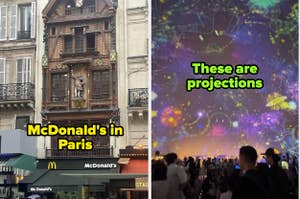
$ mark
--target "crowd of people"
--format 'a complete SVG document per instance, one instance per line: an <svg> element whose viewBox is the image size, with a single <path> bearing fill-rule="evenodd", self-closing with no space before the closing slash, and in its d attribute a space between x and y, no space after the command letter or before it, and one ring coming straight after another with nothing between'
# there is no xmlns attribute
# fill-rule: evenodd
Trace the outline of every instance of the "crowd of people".
<svg viewBox="0 0 300 199"><path fill-rule="evenodd" d="M265 153L259 154L263 156L262 161L258 162L258 154L255 148L251 146L242 146L239 152L239 158L232 159L228 158L201 158L185 157L182 161L178 158L176 153L170 153L163 156L157 151L152 162L152 198L155 199L243 199L298 199L298 160L296 156L285 155L281 154L277 149L271 148L267 149Z"/></svg>

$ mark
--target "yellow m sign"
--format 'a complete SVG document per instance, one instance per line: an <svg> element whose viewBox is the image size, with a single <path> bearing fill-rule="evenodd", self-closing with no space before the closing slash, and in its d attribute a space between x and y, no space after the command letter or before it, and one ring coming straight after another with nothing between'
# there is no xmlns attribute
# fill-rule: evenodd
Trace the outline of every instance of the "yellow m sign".
<svg viewBox="0 0 300 199"><path fill-rule="evenodd" d="M57 165L55 161L50 161L48 164L48 170L56 170L57 169Z"/></svg>

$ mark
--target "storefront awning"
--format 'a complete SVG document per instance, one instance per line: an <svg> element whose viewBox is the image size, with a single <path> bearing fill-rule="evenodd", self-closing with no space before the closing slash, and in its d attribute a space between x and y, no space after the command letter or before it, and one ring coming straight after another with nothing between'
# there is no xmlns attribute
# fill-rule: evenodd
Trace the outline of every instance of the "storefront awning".
<svg viewBox="0 0 300 199"><path fill-rule="evenodd" d="M117 174L110 174L99 171L91 170L51 170L34 182L32 186L35 187L52 187L63 186L94 185L98 185L106 183L113 179L133 179L139 177L144 177L148 175L139 175Z"/></svg>
<svg viewBox="0 0 300 199"><path fill-rule="evenodd" d="M38 169L36 170L29 175L24 177L24 178L21 182L20 180L20 184L32 184L42 176L46 174L49 171L45 169Z"/></svg>
<svg viewBox="0 0 300 199"><path fill-rule="evenodd" d="M96 170L45 170L37 169L34 174L24 179L21 183L23 184L28 183L27 190L33 193L46 192L69 191L76 191L81 186L88 186L90 190L105 191L106 184L111 184L116 186L120 186L120 182L127 185L123 187L128 187L128 181L135 182L137 178L147 178L147 174L131 174L109 173L104 172L106 171ZM34 175L39 177L35 178L34 179Z"/></svg>
<svg viewBox="0 0 300 199"><path fill-rule="evenodd" d="M58 186L63 186L84 185L98 185L107 182L107 178L98 178L92 175L96 175L98 174L94 171L90 170L85 171L79 170L50 170L43 176L36 181L33 185L33 186L42 187L49 186L53 187Z"/></svg>
<svg viewBox="0 0 300 199"><path fill-rule="evenodd" d="M5 166L9 166L14 168L18 168L20 169L32 171L36 169L36 163L35 165L36 158L32 156L26 155L22 155L12 158L10 158L5 164Z"/></svg>

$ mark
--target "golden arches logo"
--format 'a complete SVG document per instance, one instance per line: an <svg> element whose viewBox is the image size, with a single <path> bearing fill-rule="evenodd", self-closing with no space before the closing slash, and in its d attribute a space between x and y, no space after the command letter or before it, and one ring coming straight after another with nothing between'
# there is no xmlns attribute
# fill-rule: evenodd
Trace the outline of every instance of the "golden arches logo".
<svg viewBox="0 0 300 199"><path fill-rule="evenodd" d="M56 170L57 169L57 165L55 161L50 161L48 164L48 170Z"/></svg>

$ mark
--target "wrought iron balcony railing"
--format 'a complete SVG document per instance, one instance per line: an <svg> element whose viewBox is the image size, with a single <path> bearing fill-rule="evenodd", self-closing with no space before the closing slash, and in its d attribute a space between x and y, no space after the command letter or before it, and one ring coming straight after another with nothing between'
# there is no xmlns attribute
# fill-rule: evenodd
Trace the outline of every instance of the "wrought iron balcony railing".
<svg viewBox="0 0 300 199"><path fill-rule="evenodd" d="M137 88L135 89L129 89L129 107L147 107L148 105L148 89L146 88Z"/></svg>
<svg viewBox="0 0 300 199"><path fill-rule="evenodd" d="M18 31L18 39L30 39L31 37L31 31Z"/></svg>
<svg viewBox="0 0 300 199"><path fill-rule="evenodd" d="M10 101L29 100L34 100L34 85L31 83L14 83L10 84L0 84L0 101Z"/></svg>
<svg viewBox="0 0 300 199"><path fill-rule="evenodd" d="M71 151L65 150L51 149L47 149L46 152L46 158L59 158L63 159L74 158L92 158L113 157L113 147L111 146L112 147L106 146L108 147L97 147L90 151Z"/></svg>

